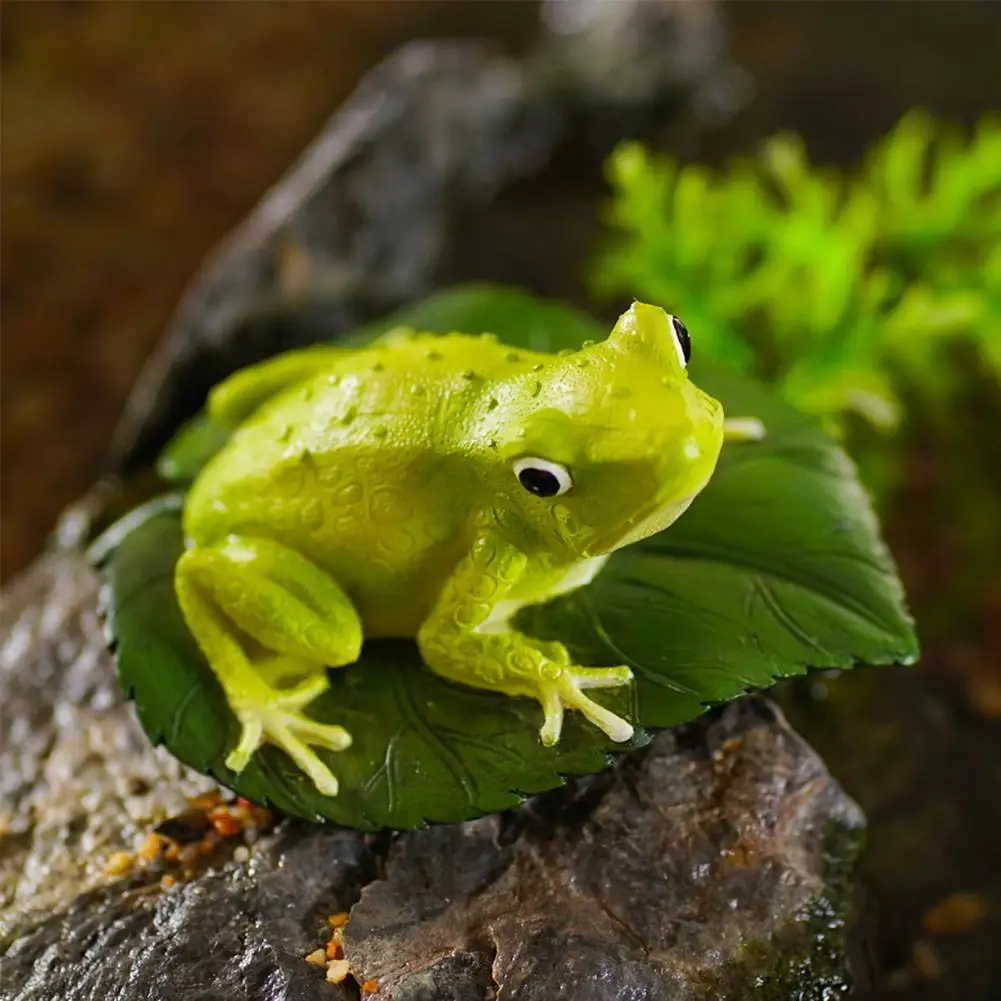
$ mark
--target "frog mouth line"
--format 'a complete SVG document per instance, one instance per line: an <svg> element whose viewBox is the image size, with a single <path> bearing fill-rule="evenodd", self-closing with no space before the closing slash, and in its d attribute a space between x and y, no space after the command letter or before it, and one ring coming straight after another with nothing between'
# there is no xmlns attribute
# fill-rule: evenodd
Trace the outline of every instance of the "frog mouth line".
<svg viewBox="0 0 1001 1001"><path fill-rule="evenodd" d="M602 537L589 547L584 555L589 558L610 553L662 531L679 518L688 509L698 492L698 490L681 499L658 504L631 519L614 531Z"/></svg>

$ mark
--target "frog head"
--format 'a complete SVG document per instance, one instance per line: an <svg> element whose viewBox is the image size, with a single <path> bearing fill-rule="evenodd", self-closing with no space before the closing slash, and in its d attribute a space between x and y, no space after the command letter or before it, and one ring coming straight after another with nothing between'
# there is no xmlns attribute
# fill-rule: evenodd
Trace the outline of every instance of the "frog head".
<svg viewBox="0 0 1001 1001"><path fill-rule="evenodd" d="M657 307L636 302L621 316L607 340L555 356L533 370L503 381L494 395L492 410L481 425L493 456L490 475L491 507L504 533L530 555L544 551L564 558L587 559L600 556L661 531L679 517L711 478L722 446L723 406L692 384L686 371L690 350L688 333L681 321Z"/></svg>

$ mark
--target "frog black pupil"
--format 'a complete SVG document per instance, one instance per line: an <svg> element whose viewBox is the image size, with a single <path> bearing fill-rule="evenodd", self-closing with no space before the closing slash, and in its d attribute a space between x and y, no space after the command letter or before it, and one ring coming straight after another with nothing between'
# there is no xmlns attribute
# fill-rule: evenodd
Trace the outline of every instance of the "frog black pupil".
<svg viewBox="0 0 1001 1001"><path fill-rule="evenodd" d="M518 475L519 480L526 490L535 495L542 497L550 497L559 493L560 485L558 478L550 471L534 467L525 467Z"/></svg>
<svg viewBox="0 0 1001 1001"><path fill-rule="evenodd" d="M676 317L672 317L672 322L675 333L681 346L683 355L686 363L690 360L691 352L691 345L689 332L683 322Z"/></svg>

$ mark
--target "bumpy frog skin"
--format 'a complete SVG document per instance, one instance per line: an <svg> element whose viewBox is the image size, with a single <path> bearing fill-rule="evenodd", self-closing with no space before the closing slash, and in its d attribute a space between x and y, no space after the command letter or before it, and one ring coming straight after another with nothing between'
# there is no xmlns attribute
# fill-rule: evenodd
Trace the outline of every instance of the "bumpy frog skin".
<svg viewBox="0 0 1001 1001"><path fill-rule="evenodd" d="M293 352L237 373L212 391L209 416L237 430L194 482L184 509L186 550L176 566L176 589L184 615L243 729L226 763L239 773L263 741L280 746L327 796L337 794L337 779L313 749L344 750L352 739L342 727L312 721L303 711L328 685L327 670L356 662L364 637L415 637L428 668L454 682L538 700L542 709L541 741L557 743L566 707L577 710L617 742L631 738L631 725L587 697L587 688L624 686L632 678L628 667L585 668L572 664L565 646L521 635L508 624L517 610L591 581L612 551L664 529L683 513L715 469L724 436L723 407L688 381L688 336L683 325L658 308L636 302L621 318L606 341L555 355L509 348L490 336L434 335L398 329L366 349L322 347ZM757 437L759 426L734 421L732 437Z"/></svg>

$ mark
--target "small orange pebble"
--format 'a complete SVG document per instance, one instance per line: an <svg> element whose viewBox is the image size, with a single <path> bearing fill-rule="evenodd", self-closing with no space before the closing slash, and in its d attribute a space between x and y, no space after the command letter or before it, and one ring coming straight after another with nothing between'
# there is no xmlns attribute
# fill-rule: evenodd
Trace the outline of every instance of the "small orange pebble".
<svg viewBox="0 0 1001 1001"><path fill-rule="evenodd" d="M139 858L146 862L152 862L159 856L163 848L163 841L157 833L151 832L143 843L138 852Z"/></svg>
<svg viewBox="0 0 1001 1001"><path fill-rule="evenodd" d="M193 808L207 811L218 805L221 801L221 796L218 791L212 790L194 797L188 800L189 805Z"/></svg>
<svg viewBox="0 0 1001 1001"><path fill-rule="evenodd" d="M230 815L239 822L243 829L254 825L253 810L238 804L230 810Z"/></svg>
<svg viewBox="0 0 1001 1001"><path fill-rule="evenodd" d="M745 740L741 737L733 737L726 740L721 746L722 751L726 754L731 754L740 748Z"/></svg>
<svg viewBox="0 0 1001 1001"><path fill-rule="evenodd" d="M219 836L224 838L231 837L241 832L243 828L237 820L228 813L218 809L214 809L209 816L210 822L214 830Z"/></svg>
<svg viewBox="0 0 1001 1001"><path fill-rule="evenodd" d="M255 809L255 805L243 796L237 798L236 803L237 807L244 810L252 811Z"/></svg>
<svg viewBox="0 0 1001 1001"><path fill-rule="evenodd" d="M350 914L347 912L339 912L328 917L328 922L331 927L337 929L342 928L347 924L350 919Z"/></svg>
<svg viewBox="0 0 1001 1001"><path fill-rule="evenodd" d="M350 972L350 962L345 959L330 961L327 966L326 980L331 983L340 983L344 981Z"/></svg>
<svg viewBox="0 0 1001 1001"><path fill-rule="evenodd" d="M120 875L127 872L133 868L134 863L134 859L132 855L123 851L119 851L112 854L106 862L104 869L105 875Z"/></svg>
<svg viewBox="0 0 1001 1001"><path fill-rule="evenodd" d="M213 854L217 847L217 843L212 839L207 837L198 842L198 850L201 855L205 856L209 856Z"/></svg>
<svg viewBox="0 0 1001 1001"><path fill-rule="evenodd" d="M367 980L361 984L360 989L361 993L366 994L375 993L378 989L378 984L376 980Z"/></svg>
<svg viewBox="0 0 1001 1001"><path fill-rule="evenodd" d="M323 949L316 949L305 957L305 961L314 965L325 967L327 962L327 960Z"/></svg>
<svg viewBox="0 0 1001 1001"><path fill-rule="evenodd" d="M325 951L327 959L338 959L343 957L343 947L339 935L330 939L326 946Z"/></svg>
<svg viewBox="0 0 1001 1001"><path fill-rule="evenodd" d="M162 890L168 890L177 883L175 877L169 874L165 874L160 881L160 886Z"/></svg>
<svg viewBox="0 0 1001 1001"><path fill-rule="evenodd" d="M175 861L178 859L180 852L180 846L175 842L170 842L164 852L164 858L169 861Z"/></svg>
<svg viewBox="0 0 1001 1001"><path fill-rule="evenodd" d="M924 929L928 934L937 936L961 933L974 928L986 917L988 909L987 901L982 895L974 893L956 893L941 900L924 913L922 921Z"/></svg>

